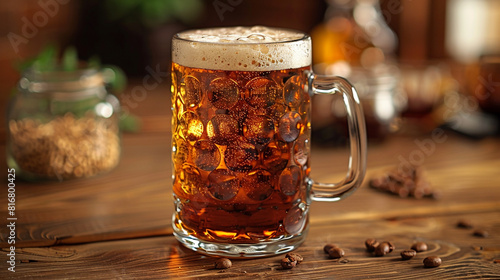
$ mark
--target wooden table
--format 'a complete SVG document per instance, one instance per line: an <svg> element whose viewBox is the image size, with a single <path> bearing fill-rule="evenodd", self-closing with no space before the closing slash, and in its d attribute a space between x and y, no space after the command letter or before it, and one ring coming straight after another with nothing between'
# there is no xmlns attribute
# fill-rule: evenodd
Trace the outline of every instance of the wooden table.
<svg viewBox="0 0 500 280"><path fill-rule="evenodd" d="M0 196L1 232L0 279L182 279L186 278L209 279L229 278L254 279L363 279L372 278L395 279L474 279L482 278L500 279L500 139L469 140L445 131L446 140L441 143L434 142L434 152L425 154L415 141L432 140L430 135L415 137L394 136L382 143L369 145L367 178L397 165L401 159L420 161L427 171L428 177L434 188L442 192L442 199L404 199L369 188L367 183L348 199L336 203L314 202L311 209L310 230L306 242L296 251L304 256L304 262L291 270L282 270L280 264L281 256L247 260L234 260L231 269L214 270L214 257L204 256L184 248L172 237L171 218L173 207L171 192L170 138L170 110L168 89L158 88L132 110L143 118L143 128L140 133L123 135L122 162L111 173L94 178L56 183L52 182L33 184L16 180L16 216L15 273L8 271L8 230L6 226L7 210L7 182ZM346 171L347 152L343 149L313 147L312 160L313 176L319 181L339 180ZM392 241L396 247L396 251L383 257L374 257L364 249L364 240L370 237ZM416 241L425 241L429 246L429 250L408 261L402 261L398 252L409 247ZM328 259L322 248L326 243L334 243L346 250L346 256L339 260ZM475 227L487 230L490 237L484 238L473 236L473 229L456 228L457 221L463 218L471 220ZM439 255L444 263L439 268L425 269L421 261L428 255ZM7 177L6 167L4 162L1 169ZM426 155L418 159L417 153Z"/></svg>

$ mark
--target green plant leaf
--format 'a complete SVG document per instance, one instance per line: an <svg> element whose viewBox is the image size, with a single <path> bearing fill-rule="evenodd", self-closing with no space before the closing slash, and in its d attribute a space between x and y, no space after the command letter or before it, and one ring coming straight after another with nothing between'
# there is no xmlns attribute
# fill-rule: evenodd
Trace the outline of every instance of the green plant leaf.
<svg viewBox="0 0 500 280"><path fill-rule="evenodd" d="M62 58L62 67L64 71L75 71L78 67L78 55L75 47L71 46L65 50L65 51Z"/></svg>
<svg viewBox="0 0 500 280"><path fill-rule="evenodd" d="M179 19L185 22L192 22L197 19L200 15L203 9L203 2L198 0L170 0L173 10L173 14Z"/></svg>
<svg viewBox="0 0 500 280"><path fill-rule="evenodd" d="M126 75L122 69L116 66L112 65L103 65L102 70L103 75L105 82L108 86L111 91L116 94L123 92L127 84L127 79Z"/></svg>
<svg viewBox="0 0 500 280"><path fill-rule="evenodd" d="M151 0L149 1L144 1L141 5L141 15L142 19L141 20L143 24L149 27L153 27L158 25L168 20L172 17L172 10L169 6L171 1L163 0Z"/></svg>
<svg viewBox="0 0 500 280"><path fill-rule="evenodd" d="M119 124L121 131L126 132L137 132L139 131L141 126L141 122L139 118L136 116L131 114L125 113L121 115L121 116Z"/></svg>
<svg viewBox="0 0 500 280"><path fill-rule="evenodd" d="M54 70L57 64L57 58L58 48L57 46L53 44L49 44L41 51L32 64L33 68L39 71L50 71Z"/></svg>

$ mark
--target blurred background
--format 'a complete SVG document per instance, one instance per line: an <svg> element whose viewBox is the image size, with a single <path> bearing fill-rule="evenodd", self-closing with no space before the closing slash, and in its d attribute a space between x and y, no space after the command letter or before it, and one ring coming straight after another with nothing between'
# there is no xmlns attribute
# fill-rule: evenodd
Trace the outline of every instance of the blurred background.
<svg viewBox="0 0 500 280"><path fill-rule="evenodd" d="M103 64L115 65L122 68L129 80L125 93L145 76L151 68L169 72L171 36L180 30L215 26L262 25L291 28L310 33L313 39L314 69L320 73L345 76L355 83L363 101L370 140L379 142L392 133L427 133L441 125L468 136L478 138L498 134L498 117L500 113L500 0L300 0L209 0L19 0L0 2L0 106L6 108L12 91L20 77L19 64L35 56L48 44L55 44L62 50L73 45L77 50L79 59L84 61L97 56ZM317 143L335 141L343 144L342 134L346 129L342 122L344 115L342 107L334 97L328 102L319 102L313 119ZM168 78L162 81L168 95ZM1 134L5 137L5 127L1 126ZM0 120L5 124L5 113ZM171 109L165 103L165 110Z"/></svg>

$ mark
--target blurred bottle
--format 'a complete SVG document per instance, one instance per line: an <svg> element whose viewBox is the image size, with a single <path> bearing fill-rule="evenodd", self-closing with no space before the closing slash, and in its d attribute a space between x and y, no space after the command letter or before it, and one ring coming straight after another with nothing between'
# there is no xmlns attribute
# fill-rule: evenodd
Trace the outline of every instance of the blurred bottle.
<svg viewBox="0 0 500 280"><path fill-rule="evenodd" d="M382 14L378 0L328 0L328 7L326 11L324 21L311 31L313 43L313 63L315 72L323 74L342 76L347 78L355 85L364 108L369 140L380 140L397 128L397 118L403 104L398 84L399 72L396 66L391 63L397 44L397 39L394 33L386 24ZM324 134L332 138L332 133L325 133L324 130L334 130L345 131L346 127L343 123L344 110L341 104L340 97L332 96L327 97L321 96L313 100L313 116L318 142Z"/></svg>
<svg viewBox="0 0 500 280"><path fill-rule="evenodd" d="M378 0L328 0L329 5L326 11L324 21L313 29L311 33L313 41L313 62L316 71L331 74L330 72L340 72L345 71L346 65L353 67L362 67L369 68L379 63L385 62L387 56L392 56L397 44L397 39L395 35L384 21Z"/></svg>

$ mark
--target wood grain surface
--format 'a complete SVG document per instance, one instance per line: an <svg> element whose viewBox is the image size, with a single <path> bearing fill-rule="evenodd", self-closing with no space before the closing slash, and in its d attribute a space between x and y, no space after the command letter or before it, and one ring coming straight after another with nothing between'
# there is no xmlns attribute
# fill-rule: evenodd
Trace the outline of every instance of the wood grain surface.
<svg viewBox="0 0 500 280"><path fill-rule="evenodd" d="M219 279L223 278L308 279L500 279L500 139L469 140L445 131L446 140L440 143L434 142L432 152L424 153L419 143L430 143L431 135L411 136L394 136L381 143L369 145L367 179L397 166L402 160L419 159L433 188L442 194L441 199L404 199L369 188L366 183L348 199L336 203L314 202L311 207L310 231L306 241L297 251L305 257L305 261L292 270L281 270L279 262L282 256L249 260L234 260L231 268L224 270L213 269L214 258L201 255L184 248L172 237L171 220L173 205L171 194L170 133L170 105L166 89L159 89L131 110L142 118L143 125L140 133L123 135L122 159L118 167L109 173L90 179L59 182L28 183L16 180L16 273L7 272L8 232L5 225L7 198L6 187L0 193L1 247L3 251L0 255L0 279ZM321 182L339 181L345 174L347 163L347 151L343 148L321 148L312 146L312 177ZM395 252L380 258L373 257L365 251L363 243L369 237L392 241L396 246ZM400 261L399 250L409 248L414 241L426 241L430 248L409 261ZM486 239L472 236L472 229L459 229L455 225L460 218L471 219L476 227L486 229L490 235ZM346 256L340 260L328 259L321 249L327 243L335 243L346 250ZM431 255L439 255L444 262L439 268L423 269L422 258ZM5 157L5 147L0 147L0 157ZM1 162L0 167L7 175L5 163ZM416 154L425 155L417 159Z"/></svg>
<svg viewBox="0 0 500 280"><path fill-rule="evenodd" d="M500 264L494 262L500 258L500 229L499 212L497 212L383 220L369 220L361 222L322 225L312 225L307 240L296 252L304 257L303 263L290 270L283 270L280 265L281 256L248 260L234 260L231 268L223 270L214 269L215 258L201 255L184 248L171 236L155 237L92 243L78 245L20 249L17 254L20 261L15 274L7 279L32 279L42 275L48 279L77 279L81 278L92 279L219 279L227 278L246 279L256 278L273 279L422 279L497 279L500 274ZM394 252L382 257L376 257L366 251L363 241L368 237L390 241L396 246ZM457 228L455 223L462 218L472 219L477 226L496 234L488 238L479 238L472 235L472 230ZM401 260L400 251L411 247L416 240L428 243L428 251L418 253L413 259L405 261ZM346 254L342 259L330 259L323 251L323 246L328 243L334 243L345 250ZM439 255L442 260L442 266L435 268L424 268L422 260L430 255Z"/></svg>

